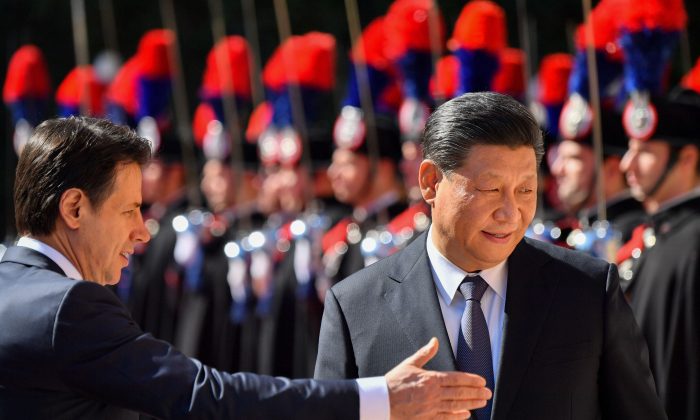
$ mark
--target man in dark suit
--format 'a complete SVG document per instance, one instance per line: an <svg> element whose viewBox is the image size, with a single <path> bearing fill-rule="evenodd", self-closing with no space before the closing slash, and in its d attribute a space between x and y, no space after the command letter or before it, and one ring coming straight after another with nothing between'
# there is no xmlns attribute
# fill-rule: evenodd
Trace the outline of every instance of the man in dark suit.
<svg viewBox="0 0 700 420"><path fill-rule="evenodd" d="M477 419L647 419L666 418L656 396L648 362L647 349L620 290L615 266L582 254L523 238L536 208L537 166L543 153L542 134L529 111L512 98L494 93L476 93L460 96L440 106L429 119L423 137L424 159L419 170L419 183L425 201L431 206L433 223L429 231L400 252L345 279L327 293L315 376L319 379L355 378L380 373L419 347L426 338L436 335L445 345L428 365L435 370L464 370L483 376L494 393L493 403L472 412Z"/></svg>
<svg viewBox="0 0 700 420"><path fill-rule="evenodd" d="M172 346L141 331L116 296L103 285L116 284L135 246L150 239L141 215L141 167L151 155L147 142L127 129L102 120L80 118L48 120L37 128L19 160L15 188L15 208L18 231L22 236L16 247L9 248L0 263L0 419L100 419L133 418L137 411L161 418L353 418L425 411L429 415L444 414L446 418L462 418L469 409L484 405L490 394L481 378L457 372L447 374L420 369L437 351L436 339L383 377L348 381L289 380L242 373L231 374L217 371L181 354Z"/></svg>

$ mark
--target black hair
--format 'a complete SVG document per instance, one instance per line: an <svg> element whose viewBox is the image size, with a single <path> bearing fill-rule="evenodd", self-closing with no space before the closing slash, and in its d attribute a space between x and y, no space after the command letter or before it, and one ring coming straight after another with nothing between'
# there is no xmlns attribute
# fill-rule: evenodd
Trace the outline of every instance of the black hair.
<svg viewBox="0 0 700 420"><path fill-rule="evenodd" d="M106 120L82 117L71 117L47 120L38 126L22 152L17 165L14 194L14 201L17 229L20 234L47 235L53 232L58 215L61 196L67 189L78 188L84 191L93 206L98 210L111 193L115 182L118 165L136 163L143 166L151 156L149 143L125 126L116 125Z"/></svg>
<svg viewBox="0 0 700 420"><path fill-rule="evenodd" d="M514 148L524 146L533 148L539 166L544 154L543 134L536 120L528 109L510 96L489 92L465 93L449 101L437 108L427 121L422 140L424 158L432 160L443 173L449 174L463 165L473 146L480 145L496 145Z"/></svg>

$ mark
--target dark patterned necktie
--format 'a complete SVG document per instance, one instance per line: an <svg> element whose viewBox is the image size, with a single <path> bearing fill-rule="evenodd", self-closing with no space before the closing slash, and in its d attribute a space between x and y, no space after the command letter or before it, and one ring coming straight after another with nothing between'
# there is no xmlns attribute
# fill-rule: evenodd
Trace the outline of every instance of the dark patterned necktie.
<svg viewBox="0 0 700 420"><path fill-rule="evenodd" d="M467 276L459 286L460 292L466 300L466 306L461 319L460 337L457 348L457 364L460 371L476 374L486 378L487 387L494 392L494 377L489 333L485 317L480 305L480 300L489 286L480 276ZM489 420L491 415L492 400L488 400L486 407L471 411L477 420Z"/></svg>

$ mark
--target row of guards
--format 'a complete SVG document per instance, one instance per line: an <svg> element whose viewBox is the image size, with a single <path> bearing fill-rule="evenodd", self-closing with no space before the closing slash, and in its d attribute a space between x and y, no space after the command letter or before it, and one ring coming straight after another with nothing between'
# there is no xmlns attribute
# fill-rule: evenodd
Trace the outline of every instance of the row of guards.
<svg viewBox="0 0 700 420"><path fill-rule="evenodd" d="M490 0L472 0L465 5L447 41L444 19L433 0L395 0L385 13L360 30L356 4L346 2L353 42L345 96L339 107L334 104L336 42L332 35L316 32L292 36L288 29L281 31L283 41L261 70L265 99L256 103L251 74L256 72L248 42L241 36L221 36L208 55L191 129L177 130L170 110L177 88L176 33L167 29L146 32L136 54L115 71L102 71L99 63L74 68L59 86L55 96L59 116L90 115L129 125L152 142L155 159L143 171L144 219L153 239L135 254L116 289L143 328L214 367L296 377L312 377L325 290L349 275L403 247L430 227L430 208L423 202L417 180L421 156L420 135L432 109L449 99L467 92L496 91L528 103L544 132L547 151L540 184L540 210L527 236L575 248L618 263L625 287L631 291L642 254L657 242L649 221L649 212L627 186L623 163L629 140L665 136L682 144L697 144L700 82L700 60L673 89L668 70L687 18L682 0L663 1L601 0L575 33L575 54L555 53L542 58L536 79L527 82L527 52L507 46L506 17L502 8ZM2 95L15 123L14 145L18 154L34 127L48 116L51 88L41 50L29 45L19 49L11 60Z"/></svg>

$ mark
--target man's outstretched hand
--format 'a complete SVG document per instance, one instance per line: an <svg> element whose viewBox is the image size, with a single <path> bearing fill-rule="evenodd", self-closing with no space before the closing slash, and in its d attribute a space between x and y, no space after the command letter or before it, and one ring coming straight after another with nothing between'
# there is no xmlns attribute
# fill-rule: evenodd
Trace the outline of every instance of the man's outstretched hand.
<svg viewBox="0 0 700 420"><path fill-rule="evenodd" d="M438 342L437 338L432 338L429 343L395 367L385 375L388 387L392 419L403 419L407 418L418 419L422 418L439 419L462 419L470 417L470 410L485 407L487 400L492 397L492 392L486 388L486 381L480 376L462 372L441 372L424 370L423 366L434 357L438 350Z"/></svg>

